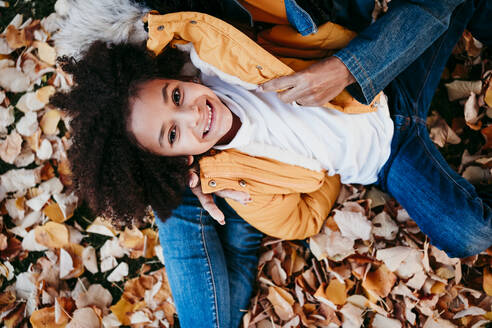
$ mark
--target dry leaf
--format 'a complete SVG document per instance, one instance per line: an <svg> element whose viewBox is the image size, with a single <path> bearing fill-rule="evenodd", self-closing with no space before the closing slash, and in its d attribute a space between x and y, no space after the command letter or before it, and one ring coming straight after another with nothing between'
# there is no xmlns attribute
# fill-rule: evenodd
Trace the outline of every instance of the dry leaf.
<svg viewBox="0 0 492 328"><path fill-rule="evenodd" d="M85 308L80 308L74 311L71 321L67 324L66 328L101 328L101 323L99 317L93 309L89 307L83 307Z"/></svg>
<svg viewBox="0 0 492 328"><path fill-rule="evenodd" d="M288 320L294 316L293 306L294 300L291 294L285 290L279 287L273 286L268 288L268 293L267 298L273 306L275 312L280 318L280 319L285 321Z"/></svg>
<svg viewBox="0 0 492 328"><path fill-rule="evenodd" d="M83 263L86 269L90 271L93 274L97 273L98 271L96 251L95 251L94 247L90 246L86 246L88 247L85 247L83 252L82 255Z"/></svg>
<svg viewBox="0 0 492 328"><path fill-rule="evenodd" d="M125 277L128 275L128 270L129 268L127 263L125 262L121 262L111 273L107 278L108 281L112 282L121 281Z"/></svg>
<svg viewBox="0 0 492 328"><path fill-rule="evenodd" d="M394 240L396 237L399 230L398 226L391 218L387 213L383 211L374 217L372 221L373 226L372 231L375 236L382 237L388 240Z"/></svg>
<svg viewBox="0 0 492 328"><path fill-rule="evenodd" d="M482 283L483 289L487 295L492 296L492 273L490 268L484 267L483 272L483 281Z"/></svg>
<svg viewBox="0 0 492 328"><path fill-rule="evenodd" d="M40 126L43 132L47 135L54 135L57 131L57 127L59 122L61 118L60 111L56 110L57 109L53 109L48 111L43 115L43 116L40 123Z"/></svg>
<svg viewBox="0 0 492 328"><path fill-rule="evenodd" d="M57 323L55 320L55 307L53 306L38 310L33 312L30 318L30 322L33 328L65 328L69 320L68 316L63 313Z"/></svg>
<svg viewBox="0 0 492 328"><path fill-rule="evenodd" d="M36 242L49 248L61 248L69 244L69 231L66 225L54 222L47 222L45 225L36 227L35 230L35 238Z"/></svg>
<svg viewBox="0 0 492 328"><path fill-rule="evenodd" d="M5 140L0 140L0 157L4 162L8 163L13 164L16 157L20 154L22 147L21 148L23 140L21 136L14 130L9 134Z"/></svg>
<svg viewBox="0 0 492 328"><path fill-rule="evenodd" d="M383 264L375 271L367 273L366 279L362 282L362 286L371 294L372 293L380 297L386 297L390 292L397 279L396 275L392 272Z"/></svg>
<svg viewBox="0 0 492 328"><path fill-rule="evenodd" d="M55 65L56 59L56 52L54 48L49 45L45 42L35 41L32 45L38 49L38 54L39 58L48 64L52 66Z"/></svg>
<svg viewBox="0 0 492 328"><path fill-rule="evenodd" d="M37 116L35 112L28 112L17 122L16 127L17 131L23 136L28 137L33 135L38 129L38 125Z"/></svg>
<svg viewBox="0 0 492 328"><path fill-rule="evenodd" d="M14 67L8 67L0 69L0 87L7 91L14 92L23 92L27 91L31 83L29 77Z"/></svg>
<svg viewBox="0 0 492 328"><path fill-rule="evenodd" d="M469 96L471 92L476 94L480 94L482 86L482 81L470 81L456 80L452 82L445 84L448 93L448 97L449 101L454 101L459 99L463 99Z"/></svg>
<svg viewBox="0 0 492 328"><path fill-rule="evenodd" d="M370 239L370 236L372 227L371 222L367 220L365 216L359 212L334 210L334 219L337 225L341 232L342 236L347 237L351 239L359 239L366 240Z"/></svg>
<svg viewBox="0 0 492 328"><path fill-rule="evenodd" d="M99 284L93 284L88 288L87 292L81 294L77 296L75 300L77 308L81 308L94 305L95 306L102 310L107 309L111 304L113 299L110 292Z"/></svg>
<svg viewBox="0 0 492 328"><path fill-rule="evenodd" d="M25 113L32 111L37 111L43 108L44 108L45 104L39 100L35 92L28 92L21 96L16 105L16 108Z"/></svg>

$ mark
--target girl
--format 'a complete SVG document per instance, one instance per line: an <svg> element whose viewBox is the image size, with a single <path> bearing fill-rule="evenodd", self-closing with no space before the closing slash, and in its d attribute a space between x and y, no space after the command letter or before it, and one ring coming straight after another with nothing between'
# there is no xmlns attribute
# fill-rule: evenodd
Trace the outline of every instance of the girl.
<svg viewBox="0 0 492 328"><path fill-rule="evenodd" d="M400 202L436 246L455 256L475 255L492 244L491 212L486 200L479 197L472 186L449 168L428 137L425 125L427 111L446 59L473 14L483 15L490 10L485 2L468 2L454 12L448 31L387 88L393 127L383 95L373 106L365 107L342 95L330 107L349 112L368 112L360 115L348 115L331 109L302 107L283 104L273 94L254 91L257 83L291 72L225 23L207 16L193 13L181 13L149 18L149 48L158 54L172 38L193 42L194 48L188 45L192 64L201 69L203 82L211 88L184 80L179 71L184 62L175 50L167 49L155 59L131 46L106 47L103 43L94 45L80 62L65 60L65 68L75 76L77 87L68 95L59 94L54 99L55 105L68 108L72 113L85 112L75 117L73 125L75 142L69 154L81 196L96 210L118 218L118 222L127 223L150 202L161 219L168 216L183 188L189 158L168 157L201 154L213 147L226 150L200 159L200 178L204 193L222 189L247 190L252 200L228 201L239 215L264 232L283 238L304 238L318 231L336 199L340 182L361 183L376 183ZM477 38L490 45L490 29L479 29ZM218 33L213 44L203 40L204 31ZM222 61L213 66L206 63L214 60L218 48ZM159 223L162 243L167 223ZM132 197L127 197L128 183L132 186Z"/></svg>

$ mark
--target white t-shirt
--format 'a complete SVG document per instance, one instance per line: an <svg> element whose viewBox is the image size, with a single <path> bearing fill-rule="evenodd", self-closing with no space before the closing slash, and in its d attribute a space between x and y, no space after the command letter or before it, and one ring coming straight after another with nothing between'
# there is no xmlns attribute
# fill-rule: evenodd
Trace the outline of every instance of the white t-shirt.
<svg viewBox="0 0 492 328"><path fill-rule="evenodd" d="M390 155L390 147L393 134L393 125L385 96L381 97L377 112L362 114L345 114L339 111L322 107L310 107L283 103L274 92L264 92L247 89L241 86L228 83L215 76L201 75L203 83L211 88L230 110L240 118L242 124L236 135L229 144L213 147L219 149L234 148L247 151L249 145L266 145L280 148L293 154L316 160L326 169L329 175L340 174L342 183L370 184L376 182L378 173ZM261 156L277 159L270 151L264 151Z"/></svg>

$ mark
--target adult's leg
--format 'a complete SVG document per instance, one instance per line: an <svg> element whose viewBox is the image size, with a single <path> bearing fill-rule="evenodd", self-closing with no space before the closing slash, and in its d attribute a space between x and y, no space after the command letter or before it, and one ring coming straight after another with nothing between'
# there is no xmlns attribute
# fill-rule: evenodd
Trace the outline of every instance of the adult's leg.
<svg viewBox="0 0 492 328"><path fill-rule="evenodd" d="M229 280L231 319L231 327L239 327L244 311L248 309L248 305L253 291L253 283L256 277L258 261L258 253L261 242L264 235L245 221L221 198L216 198L216 203L223 212L226 218L226 224L223 226L217 225L217 230L221 239L228 270Z"/></svg>
<svg viewBox="0 0 492 328"><path fill-rule="evenodd" d="M168 276L181 327L235 327L239 325L240 317L240 308L246 308L250 297L255 275L258 257L257 252L261 241L255 242L258 233L243 220L233 215L232 210L223 201L218 199L219 208L224 211L226 218L226 224L223 228L203 210L199 202L189 190L185 196L182 203L165 222L158 220L159 236L163 251ZM239 275L243 278L237 278L238 274L231 267L236 268L241 261L243 267L248 269Z"/></svg>
<svg viewBox="0 0 492 328"><path fill-rule="evenodd" d="M434 91L438 84L441 73L452 49L470 19L490 15L480 1L475 2L468 0L454 11L448 30L434 44L392 83L387 90L394 115L395 127L395 135L392 142L392 153L388 162L381 172L379 182L382 187L393 195L409 213L424 233L430 237L432 243L452 256L462 257L478 253L492 244L492 210L477 194L473 186L451 169L430 139L425 124L425 119ZM476 10L475 3L483 10Z"/></svg>

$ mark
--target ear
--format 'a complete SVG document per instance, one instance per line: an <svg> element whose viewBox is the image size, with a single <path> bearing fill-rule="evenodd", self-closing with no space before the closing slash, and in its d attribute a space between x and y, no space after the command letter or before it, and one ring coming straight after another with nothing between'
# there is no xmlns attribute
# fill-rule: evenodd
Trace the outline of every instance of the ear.
<svg viewBox="0 0 492 328"><path fill-rule="evenodd" d="M191 155L189 155L187 159L188 165L189 166L193 163L194 159L195 158Z"/></svg>

